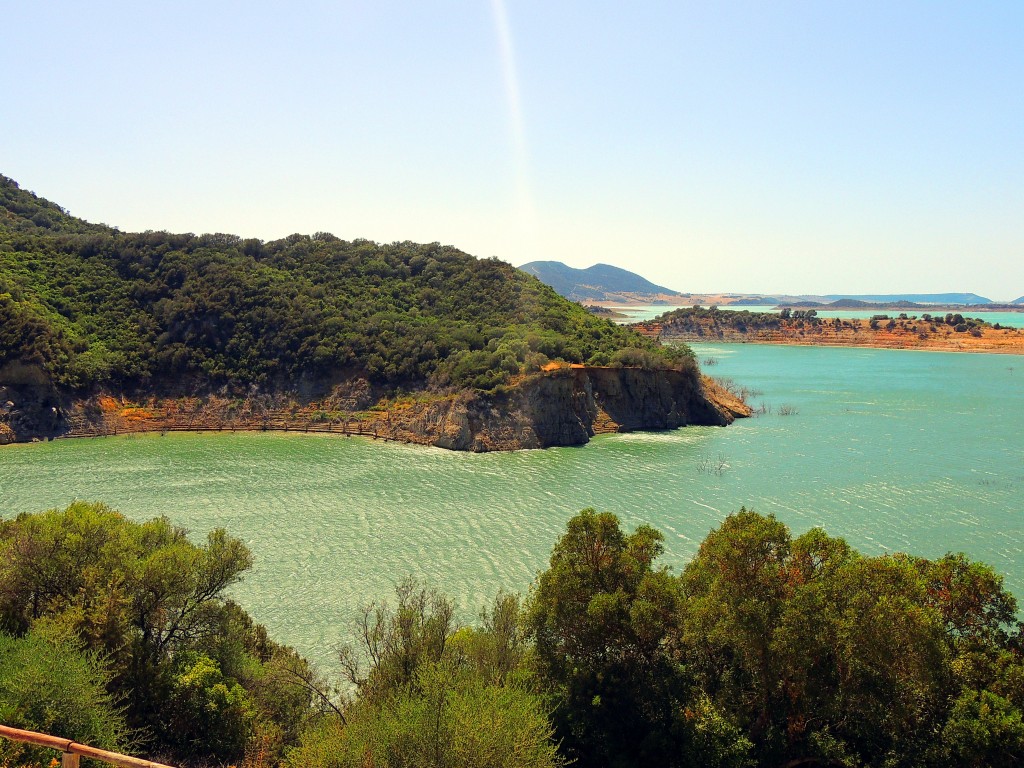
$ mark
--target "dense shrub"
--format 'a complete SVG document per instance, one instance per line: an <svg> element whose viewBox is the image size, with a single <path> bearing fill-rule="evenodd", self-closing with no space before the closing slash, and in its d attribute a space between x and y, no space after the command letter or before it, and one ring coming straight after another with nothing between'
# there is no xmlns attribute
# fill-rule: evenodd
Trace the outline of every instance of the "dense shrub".
<svg viewBox="0 0 1024 768"><path fill-rule="evenodd" d="M71 637L47 637L45 626L19 638L0 633L0 722L8 726L54 734L104 749L122 751L132 748L133 740L120 707L107 689L112 677L99 653L79 650L77 641ZM17 765L48 765L54 751L0 739L0 765L6 759Z"/></svg>
<svg viewBox="0 0 1024 768"><path fill-rule="evenodd" d="M146 747L182 758L240 760L248 743L259 734L273 734L279 747L295 738L312 706L311 694L286 680L310 675L307 664L292 651L269 641L265 631L222 594L252 564L251 555L242 543L219 529L211 532L202 546L191 543L182 529L172 526L165 517L137 524L102 505L77 502L66 509L19 516L0 523L0 630L9 634L0 642L0 657L19 652L29 677L14 677L0 689L0 719L69 737L79 733L91 743L123 746L126 723ZM56 640L51 646L37 636L41 633ZM0 679L8 669L0 658ZM105 686L110 697L99 695Z"/></svg>
<svg viewBox="0 0 1024 768"><path fill-rule="evenodd" d="M345 241L325 233L266 242L227 235L183 235L160 232L128 234L78 221L0 175L0 384L6 360L33 366L53 382L69 388L148 385L187 379L213 386L271 386L332 377L342 370L361 372L377 383L397 387L450 386L492 389L535 367L529 353L578 363L625 348L643 349L647 365L677 367L687 356L590 313L528 275L497 259L477 259L450 246L404 242L378 244L363 240ZM31 217L43 213L52 226L39 226Z"/></svg>

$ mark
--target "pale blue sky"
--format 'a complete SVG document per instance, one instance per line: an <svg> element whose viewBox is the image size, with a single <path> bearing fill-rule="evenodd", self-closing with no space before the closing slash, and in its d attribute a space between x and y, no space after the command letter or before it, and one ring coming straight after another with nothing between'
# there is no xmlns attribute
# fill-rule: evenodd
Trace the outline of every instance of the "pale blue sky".
<svg viewBox="0 0 1024 768"><path fill-rule="evenodd" d="M417 2L33 2L0 0L5 59L0 79L0 171L85 218L129 230L220 231L272 239L296 232L328 231L347 239L438 241L515 263L552 258L579 267L607 261L682 291L833 293L973 291L1002 301L1024 295L1024 2L543 2L507 0L421 0Z"/></svg>

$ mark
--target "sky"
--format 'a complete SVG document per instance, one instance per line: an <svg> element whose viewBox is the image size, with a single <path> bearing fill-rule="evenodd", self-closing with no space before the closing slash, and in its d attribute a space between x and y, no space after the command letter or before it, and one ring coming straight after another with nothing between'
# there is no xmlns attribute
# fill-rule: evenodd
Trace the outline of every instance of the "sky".
<svg viewBox="0 0 1024 768"><path fill-rule="evenodd" d="M345 239L436 241L516 264L555 259L576 267L612 263L679 291L811 294L971 291L999 301L1024 296L1024 2L903 1L646 2L475 0L248 2L0 2L6 62L0 73L0 172L85 219L129 231L226 232L265 240L325 230Z"/></svg>

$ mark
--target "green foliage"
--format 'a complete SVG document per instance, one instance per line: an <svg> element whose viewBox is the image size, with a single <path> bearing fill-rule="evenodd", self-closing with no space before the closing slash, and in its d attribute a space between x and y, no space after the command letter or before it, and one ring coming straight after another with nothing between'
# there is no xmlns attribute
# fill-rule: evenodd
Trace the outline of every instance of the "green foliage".
<svg viewBox="0 0 1024 768"><path fill-rule="evenodd" d="M435 591L425 589L411 579L406 579L396 588L397 604L394 608L386 603L373 603L365 609L357 624L362 647L346 646L341 650L341 661L349 680L365 699L377 700L387 696L391 691L411 687L419 668L440 662L454 629L454 610L450 601Z"/></svg>
<svg viewBox="0 0 1024 768"><path fill-rule="evenodd" d="M955 703L941 735L953 761L956 765L992 768L1019 766L1024 758L1024 721L1021 710L1006 699L989 691L965 691Z"/></svg>
<svg viewBox="0 0 1024 768"><path fill-rule="evenodd" d="M528 618L538 679L555 702L555 728L567 755L582 766L653 765L780 765L905 766L1016 765L1023 756L1024 657L1016 603L993 570L955 553L933 561L904 555L866 557L817 528L794 538L780 521L742 509L710 533L679 579L652 565L661 551L661 535L644 525L628 536L614 515L585 510L570 521L534 591Z"/></svg>
<svg viewBox="0 0 1024 768"><path fill-rule="evenodd" d="M542 698L534 692L525 662L528 650L520 624L518 599L508 595L499 595L492 610L483 612L481 627L456 629L450 601L407 580L397 587L397 605L370 605L359 621L360 648L348 648L341 657L360 695L336 715L326 716L307 731L300 746L289 753L287 764L296 768L377 766L383 768L480 766L546 768L564 765L551 738L551 728Z"/></svg>
<svg viewBox="0 0 1024 768"><path fill-rule="evenodd" d="M243 544L220 530L211 531L202 547L190 542L184 531L161 518L138 524L99 504L76 502L66 509L24 515L0 523L0 628L19 637L42 630L72 648L82 647L90 659L101 653L111 674L108 689L124 707L126 722L150 738L150 746L185 758L237 759L257 732L274 734L279 746L295 738L311 706L311 690L292 681L309 675L308 666L291 651L276 645L237 606L223 599L223 593L252 564L251 555ZM69 706L93 707L85 695L69 698Z"/></svg>
<svg viewBox="0 0 1024 768"><path fill-rule="evenodd" d="M0 632L0 722L9 726L52 734L109 750L124 751L132 745L132 738L121 711L107 689L111 677L97 653L79 650L66 639L51 639L37 631L18 638ZM0 739L0 763L8 760L20 765L33 761L48 765L52 751Z"/></svg>
<svg viewBox="0 0 1024 768"><path fill-rule="evenodd" d="M0 226L19 231L30 231L41 230L82 233L111 231L105 225L93 225L72 217L63 209L57 205L20 188L16 182L0 174Z"/></svg>
<svg viewBox="0 0 1024 768"><path fill-rule="evenodd" d="M305 736L301 747L289 754L288 765L297 768L360 768L368 764L382 768L439 768L481 765L499 768L545 768L564 764L550 739L551 730L540 698L521 687L491 685L467 671L451 664L436 664L423 667L415 676L415 689L400 690L375 707L362 700L346 709L346 722L327 718Z"/></svg>
<svg viewBox="0 0 1024 768"><path fill-rule="evenodd" d="M803 320L815 326L821 323L814 310L793 310L785 307L779 313L767 312L752 312L748 310L720 310L714 306L706 308L695 306L680 308L660 315L650 322L661 324L665 329L680 333L702 334L706 332L714 333L721 328L734 329L741 331L780 328L783 320Z"/></svg>
<svg viewBox="0 0 1024 768"><path fill-rule="evenodd" d="M527 682L532 649L528 641L519 596L500 592L495 599L493 607L481 612L481 627L463 627L454 633L449 642L451 653L486 683Z"/></svg>
<svg viewBox="0 0 1024 768"><path fill-rule="evenodd" d="M187 739L177 738L179 753L195 755L212 755L223 761L243 752L256 714L254 705L244 688L235 680L225 677L217 661L199 652L191 651L180 654L175 658L170 687L170 720L166 727L168 735L187 734Z"/></svg>
<svg viewBox="0 0 1024 768"><path fill-rule="evenodd" d="M128 234L80 222L0 176L0 384L5 360L35 366L47 380L68 388L163 385L183 379L199 385L245 387L330 379L342 369L362 373L377 383L393 387L473 387L490 391L537 367L537 354L570 362L605 358L626 347L639 350L643 366L676 367L689 360L686 352L668 348L594 315L561 297L534 278L496 259L477 259L449 246L341 240L323 232L265 243L222 234L197 236L154 232ZM36 214L61 225L43 226L33 223Z"/></svg>
<svg viewBox="0 0 1024 768"><path fill-rule="evenodd" d="M690 732L700 722L707 726L708 746L716 742L713 712L701 718L685 713L685 687L682 672L669 653L669 639L677 634L681 594L677 579L652 564L662 551L662 535L648 526L641 526L630 536L621 531L616 515L586 509L569 521L566 534L556 543L548 569L538 579L529 610L528 625L536 646L537 672L556 701L555 723L567 755L582 766L689 765L686 749ZM716 765L716 755L704 754L703 764ZM720 764L737 764L725 759Z"/></svg>
<svg viewBox="0 0 1024 768"><path fill-rule="evenodd" d="M698 685L753 742L760 764L807 761L848 765L956 765L970 754L1012 754L1019 704L1000 698L1020 675L1020 628L1014 617L1015 603L991 569L953 554L934 562L905 556L865 557L816 528L795 539L776 519L741 510L709 535L683 574L684 601L681 657ZM969 686L986 689L986 707L974 706ZM992 752L977 752L989 732ZM951 709L950 702L968 696Z"/></svg>

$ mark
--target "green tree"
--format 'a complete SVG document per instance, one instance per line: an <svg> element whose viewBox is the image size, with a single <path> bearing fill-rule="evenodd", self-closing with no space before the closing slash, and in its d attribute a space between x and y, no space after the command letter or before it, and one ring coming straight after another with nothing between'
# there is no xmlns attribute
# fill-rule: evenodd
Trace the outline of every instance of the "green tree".
<svg viewBox="0 0 1024 768"><path fill-rule="evenodd" d="M41 627L53 636L107 660L111 677L109 688L123 706L127 722L151 738L151 745L184 757L238 759L256 733L272 734L279 747L293 739L312 704L312 692L300 682L309 669L293 652L276 645L237 606L225 600L223 592L250 567L252 557L244 545L221 530L211 531L202 547L192 543L183 529L173 527L165 517L137 524L102 505L77 502L65 509L24 515L0 523L0 628L18 637Z"/></svg>
<svg viewBox="0 0 1024 768"><path fill-rule="evenodd" d="M128 751L135 741L113 696L107 690L111 676L96 653L79 651L69 639L52 639L38 631L18 638L0 632L0 722L9 726L52 734L109 750ZM47 766L54 752L0 739L0 763L10 760L15 765L28 765L31 761Z"/></svg>
<svg viewBox="0 0 1024 768"><path fill-rule="evenodd" d="M743 510L739 514L730 516L702 542L697 555L684 571L682 582L686 595L681 636L686 652L686 661L696 675L701 688L720 704L741 700L745 705L738 720L758 744L772 737L772 722L778 713L783 693L772 637L781 620L786 587L784 576L790 555L791 542L786 528L773 518L765 518ZM719 674L727 664L730 674Z"/></svg>
<svg viewBox="0 0 1024 768"><path fill-rule="evenodd" d="M442 768L468 766L551 768L564 764L551 737L552 730L542 697L536 693L525 662L528 651L520 624L517 598L499 594L492 609L484 612L480 628L456 628L449 600L408 580L397 586L397 605L372 604L356 622L360 645L347 648L342 654L343 666L360 694L340 711L322 717L305 732L300 746L289 753L287 764L296 768L377 766L381 768Z"/></svg>
<svg viewBox="0 0 1024 768"><path fill-rule="evenodd" d="M549 568L539 576L529 607L528 626L536 647L537 671L556 702L555 723L567 755L583 766L608 766L646 764L681 764L687 743L687 725L681 707L686 690L681 671L668 652L667 641L677 633L681 594L677 580L664 569L653 566L662 549L662 534L645 525L628 535L621 530L617 516L588 509L573 517L552 552Z"/></svg>
<svg viewBox="0 0 1024 768"><path fill-rule="evenodd" d="M212 755L221 760L228 760L244 751L256 714L255 706L246 690L235 680L225 677L218 662L199 652L186 652L176 656L171 679L168 713L170 718L163 728L168 738L176 743L178 754L202 757Z"/></svg>
<svg viewBox="0 0 1024 768"><path fill-rule="evenodd" d="M1021 765L1024 760L1024 721L1021 710L1006 699L989 691L967 691L956 700L942 734L949 756L951 764L976 768L1010 768Z"/></svg>
<svg viewBox="0 0 1024 768"><path fill-rule="evenodd" d="M776 520L742 509L709 534L683 575L684 598L680 652L697 685L751 739L761 764L807 763L876 766L949 765L1013 754L1023 671L1020 665L1020 629L1014 618L1015 604L991 569L952 554L933 562L904 555L865 557L816 528L793 540L787 528Z"/></svg>

